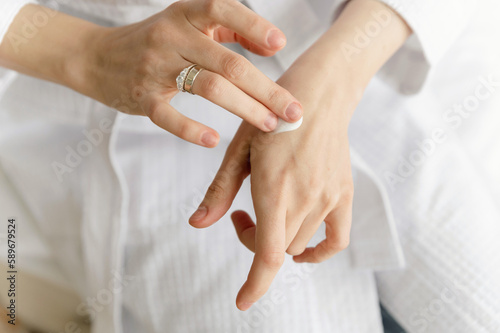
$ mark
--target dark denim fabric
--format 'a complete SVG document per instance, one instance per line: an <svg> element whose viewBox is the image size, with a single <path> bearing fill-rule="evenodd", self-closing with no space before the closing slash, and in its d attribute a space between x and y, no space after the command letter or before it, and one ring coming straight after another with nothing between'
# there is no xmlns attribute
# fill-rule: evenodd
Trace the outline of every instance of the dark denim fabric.
<svg viewBox="0 0 500 333"><path fill-rule="evenodd" d="M381 304L380 306L384 330L385 333L406 333L406 332Z"/></svg>

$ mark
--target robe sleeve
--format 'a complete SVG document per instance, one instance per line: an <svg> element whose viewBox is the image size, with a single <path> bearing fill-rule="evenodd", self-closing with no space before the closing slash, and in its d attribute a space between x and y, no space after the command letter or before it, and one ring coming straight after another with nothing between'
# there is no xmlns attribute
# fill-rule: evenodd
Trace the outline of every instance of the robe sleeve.
<svg viewBox="0 0 500 333"><path fill-rule="evenodd" d="M465 0L378 0L391 8L400 15L413 30L413 34L405 43L381 69L376 75L402 94L414 94L421 90L433 68L444 56L467 27L477 5L477 1ZM285 69L289 67L297 57L305 51L331 24L340 14L349 0L246 0L252 9L275 24L286 34L288 40L287 47L276 54L277 59ZM374 24L384 25L384 15L374 15ZM371 27L360 27L362 31Z"/></svg>
<svg viewBox="0 0 500 333"><path fill-rule="evenodd" d="M471 19L477 2L468 0L379 0L397 12L413 30L413 34L405 43L381 69L378 74L388 84L403 94L415 94L423 87L433 68L445 55L467 27Z"/></svg>

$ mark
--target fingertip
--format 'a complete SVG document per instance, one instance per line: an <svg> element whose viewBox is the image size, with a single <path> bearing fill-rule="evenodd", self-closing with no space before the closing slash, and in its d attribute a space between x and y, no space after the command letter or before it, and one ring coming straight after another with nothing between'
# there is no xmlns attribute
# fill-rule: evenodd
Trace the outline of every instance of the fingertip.
<svg viewBox="0 0 500 333"><path fill-rule="evenodd" d="M310 260L310 254L312 250L311 248L306 248L301 254L293 256L292 258L294 262L298 263L302 263L309 262Z"/></svg>
<svg viewBox="0 0 500 333"><path fill-rule="evenodd" d="M267 38L267 42L269 47L273 49L282 49L286 44L286 38L284 34L279 30L278 29L274 29L269 31Z"/></svg>
<svg viewBox="0 0 500 333"><path fill-rule="evenodd" d="M270 57L275 56L278 51L277 49L276 51L270 50L264 50L266 51L257 52L253 52L263 57Z"/></svg>
<svg viewBox="0 0 500 333"><path fill-rule="evenodd" d="M269 113L265 121L263 130L266 132L268 132L272 131L277 127L278 123L278 117L273 113Z"/></svg>
<svg viewBox="0 0 500 333"><path fill-rule="evenodd" d="M243 245L252 252L255 252L255 224L250 216L246 212L239 210L241 211L236 211L231 214L231 218L238 238Z"/></svg>
<svg viewBox="0 0 500 333"><path fill-rule="evenodd" d="M279 50L271 49L256 44L238 35L237 34L238 38L237 39L240 45L245 49L255 54L265 57L270 57L275 55Z"/></svg>
<svg viewBox="0 0 500 333"><path fill-rule="evenodd" d="M220 136L219 135L216 131L210 130L205 132L204 132L201 137L201 141L202 145L208 148L213 148L217 146L220 140Z"/></svg>
<svg viewBox="0 0 500 333"><path fill-rule="evenodd" d="M210 226L210 224L206 224L202 222L193 222L189 221L189 224L193 227L197 229L203 229L209 226Z"/></svg>
<svg viewBox="0 0 500 333"><path fill-rule="evenodd" d="M246 229L250 227L255 226L255 224L251 218L249 214L244 211L240 210L237 210L231 214L231 219L233 223L237 230L241 232Z"/></svg>
<svg viewBox="0 0 500 333"><path fill-rule="evenodd" d="M247 311L253 304L254 303L247 302L243 302L241 303L237 303L237 308L241 311Z"/></svg>
<svg viewBox="0 0 500 333"><path fill-rule="evenodd" d="M241 219L241 217L245 217L245 215L248 215L245 211L241 210L237 210L232 213L231 214L231 218L233 222L235 222Z"/></svg>
<svg viewBox="0 0 500 333"><path fill-rule="evenodd" d="M201 220L206 216L208 212L208 208L205 206L202 205L197 208L197 209L191 216L189 220L191 221L189 222L196 222Z"/></svg>
<svg viewBox="0 0 500 333"><path fill-rule="evenodd" d="M302 118L303 114L303 109L300 103L296 102L291 102L293 103L289 104L285 112L286 120L293 123L294 122L298 121Z"/></svg>
<svg viewBox="0 0 500 333"><path fill-rule="evenodd" d="M299 255L295 256L293 256L293 261L297 263L302 263L304 262L303 258Z"/></svg>
<svg viewBox="0 0 500 333"><path fill-rule="evenodd" d="M242 286L238 293L237 297L236 298L236 305L239 310L244 311L248 310L254 303L255 302L250 301L242 296L244 294L244 290L247 284L247 280Z"/></svg>
<svg viewBox="0 0 500 333"><path fill-rule="evenodd" d="M204 206L200 206L191 216L188 221L190 225L196 228L203 228L202 222L207 215L208 213L208 208Z"/></svg>

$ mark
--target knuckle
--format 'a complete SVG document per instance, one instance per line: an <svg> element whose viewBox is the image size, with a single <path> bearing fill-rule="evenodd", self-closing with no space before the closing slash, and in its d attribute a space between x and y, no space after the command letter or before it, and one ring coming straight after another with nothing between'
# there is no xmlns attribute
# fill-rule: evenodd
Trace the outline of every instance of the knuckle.
<svg viewBox="0 0 500 333"><path fill-rule="evenodd" d="M227 165L226 165L224 170L222 170L221 175L221 176L226 177L233 177L239 175L240 175L243 170L243 166L241 161L235 160L230 160L232 161L228 161Z"/></svg>
<svg viewBox="0 0 500 333"><path fill-rule="evenodd" d="M153 50L151 49L147 49L143 51L141 55L141 61L142 65L147 66L148 66L155 61L156 57L156 52Z"/></svg>
<svg viewBox="0 0 500 333"><path fill-rule="evenodd" d="M338 247L340 251L344 250L349 247L350 241L350 237L348 236L341 238L338 243Z"/></svg>
<svg viewBox="0 0 500 333"><path fill-rule="evenodd" d="M247 65L245 60L242 56L230 54L230 55L224 57L222 61L222 65L223 71L225 76L231 79L238 79L242 77L246 74L247 70Z"/></svg>
<svg viewBox="0 0 500 333"><path fill-rule="evenodd" d="M349 246L350 242L350 238L347 234L347 236L340 237L335 241L331 247L331 250L335 252L336 253L346 249Z"/></svg>
<svg viewBox="0 0 500 333"><path fill-rule="evenodd" d="M209 16L214 16L218 13L219 13L221 8L222 2L221 0L204 0L203 3L202 8L203 6L203 11Z"/></svg>
<svg viewBox="0 0 500 333"><path fill-rule="evenodd" d="M320 200L319 200L324 209L322 212L326 214L333 210L338 204L340 195L336 192L325 192L320 196Z"/></svg>
<svg viewBox="0 0 500 333"><path fill-rule="evenodd" d="M167 7L167 11L170 11L174 13L179 14L183 12L184 10L184 6L185 2L183 1L175 1Z"/></svg>
<svg viewBox="0 0 500 333"><path fill-rule="evenodd" d="M201 92L205 94L207 97L211 98L219 96L221 96L223 93L222 81L218 76L214 75L209 75L206 79L202 80L200 86Z"/></svg>
<svg viewBox="0 0 500 333"><path fill-rule="evenodd" d="M342 197L340 191L336 191L332 193L327 197L329 198L324 200L329 200L330 204L331 207L333 208L338 206Z"/></svg>
<svg viewBox="0 0 500 333"><path fill-rule="evenodd" d="M265 252L261 254L261 259L264 265L269 268L274 269L279 269L282 265L284 261L284 253L280 252Z"/></svg>
<svg viewBox="0 0 500 333"><path fill-rule="evenodd" d="M156 125L158 120L159 114L161 111L161 103L157 101L154 100L150 102L148 108L147 106L146 113L147 115Z"/></svg>
<svg viewBox="0 0 500 333"><path fill-rule="evenodd" d="M348 183L350 184L342 185L340 186L338 191L337 191L331 196L333 205L333 207L352 204L354 195L354 189L352 183Z"/></svg>
<svg viewBox="0 0 500 333"><path fill-rule="evenodd" d="M147 29L146 34L145 41L147 45L157 45L165 43L168 38L168 34L167 31L169 31L169 27L168 27L166 22L162 20L160 20L150 25Z"/></svg>
<svg viewBox="0 0 500 333"><path fill-rule="evenodd" d="M190 137L191 129L190 123L186 121L182 121L178 128L176 135L181 138L183 139L187 139Z"/></svg>
<svg viewBox="0 0 500 333"><path fill-rule="evenodd" d="M260 28L263 24L262 20L256 15L252 15L252 17L248 19L247 25L246 26L248 31L254 31Z"/></svg>
<svg viewBox="0 0 500 333"><path fill-rule="evenodd" d="M256 124L260 127L261 124L264 124L264 122L267 118L267 114L270 112L257 103L252 103L252 105L250 105L245 109L245 113L246 113L248 118L247 119Z"/></svg>
<svg viewBox="0 0 500 333"><path fill-rule="evenodd" d="M327 258L317 256L315 257L313 257L312 261L311 259L311 263L313 263L318 264L323 262L329 259L331 257L325 257Z"/></svg>
<svg viewBox="0 0 500 333"><path fill-rule="evenodd" d="M343 197L350 201L352 201L354 196L354 188L352 183L351 183L347 185L346 185L343 190Z"/></svg>
<svg viewBox="0 0 500 333"><path fill-rule="evenodd" d="M309 181L306 185L302 186L302 193L305 193L304 194L301 201L304 207L316 206L319 203L323 204L324 196L325 195L322 190L322 188L319 183L317 184L311 183L311 181Z"/></svg>
<svg viewBox="0 0 500 333"><path fill-rule="evenodd" d="M155 61L156 63L157 57L157 56L154 50L148 49L143 51L140 57L140 62L138 65L137 74L142 78L144 78L154 71Z"/></svg>
<svg viewBox="0 0 500 333"><path fill-rule="evenodd" d="M323 187L324 185L324 179L317 173L312 173L309 179L309 184L308 184L311 191L315 193L319 192Z"/></svg>
<svg viewBox="0 0 500 333"><path fill-rule="evenodd" d="M268 101L269 101L271 105L278 105L282 99L283 93L280 88L273 88L269 90L268 97Z"/></svg>
<svg viewBox="0 0 500 333"><path fill-rule="evenodd" d="M220 199L224 198L226 192L222 181L219 177L216 177L212 183L207 190L207 192L206 196L217 200Z"/></svg>
<svg viewBox="0 0 500 333"><path fill-rule="evenodd" d="M315 195L311 192L304 192L307 193L301 200L303 207L310 207L317 203L317 199Z"/></svg>
<svg viewBox="0 0 500 333"><path fill-rule="evenodd" d="M326 209L330 209L334 207L333 203L332 202L332 195L330 192L326 192L322 194L320 198L320 202L322 206L326 207Z"/></svg>

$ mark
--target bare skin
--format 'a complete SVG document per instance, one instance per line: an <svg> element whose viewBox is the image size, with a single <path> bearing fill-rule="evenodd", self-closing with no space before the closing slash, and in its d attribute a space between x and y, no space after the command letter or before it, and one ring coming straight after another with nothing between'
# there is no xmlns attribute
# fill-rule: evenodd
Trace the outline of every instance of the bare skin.
<svg viewBox="0 0 500 333"><path fill-rule="evenodd" d="M263 131L269 132L275 128L279 117L291 123L301 119L302 109L299 102L286 90L268 78L243 57L225 48L219 43L236 42L253 52L265 56L271 56L286 45L286 38L279 29L240 3L234 0L182 0L174 3L163 11L141 22L121 27L104 27L35 5L26 5L16 17L0 47L0 65L33 76L61 84L126 113L147 116L157 125L187 141L212 148L218 144L219 136L215 130L182 115L170 105L170 101L178 92L175 79L182 69L193 64L198 64L205 68L196 79L192 91L235 114ZM26 31L26 21L31 22L41 13L51 13L48 23L27 39L22 36Z"/></svg>
<svg viewBox="0 0 500 333"><path fill-rule="evenodd" d="M296 262L306 262L319 263L331 257L348 246L352 214L353 189L347 132L350 120L367 84L384 63L399 49L411 33L410 28L394 11L375 0L352 0L329 30L284 73L277 82L297 97L304 107L304 122L297 131L275 134L263 133L243 122L228 149L222 164L199 209L190 219L190 224L198 228L208 227L220 219L229 209L244 179L250 175L252 197L257 220L255 224L246 212L236 211L231 215L239 240L256 254L247 279L237 296L236 305L241 310L246 310L265 294L283 263L286 253L293 255ZM352 45L358 30L376 21L374 13L385 14L388 22L365 48L358 49L355 53L348 45ZM315 246L306 247L323 220L326 225L326 239Z"/></svg>
<svg viewBox="0 0 500 333"><path fill-rule="evenodd" d="M219 43L236 42L259 55L270 56L285 46L285 37L277 28L234 0L184 0L175 3L163 11L141 22L124 27L106 28L59 13L51 17L47 25L26 43L14 44L7 37L0 45L0 65L30 75L64 85L124 112L148 116L160 127L188 141L208 147L216 146L219 139L216 131L182 115L168 104L176 93L175 78L182 69L193 63L199 64L208 70L202 72L193 87L194 92L238 115L244 119L200 208L189 220L192 225L199 228L207 227L219 220L228 210L244 179L251 174L252 193L257 220L256 225L244 211L233 212L232 217L239 239L256 254L247 280L240 290L236 302L239 309L246 310L265 294L283 262L286 251L298 262L322 262L348 246L349 240L353 191L347 134L349 121L370 79L411 34L410 28L393 10L374 0L351 0L333 26L274 83L242 57L222 47ZM358 32L377 20L374 15L382 11L388 15L388 21L364 48L351 48ZM23 7L6 34L22 34L25 18L31 18L43 8L34 4ZM302 115L302 104L305 108L303 125L297 131L273 135L269 133L276 125L278 116L287 121L297 121ZM314 247L307 247L309 241L323 220L326 224L326 239Z"/></svg>

